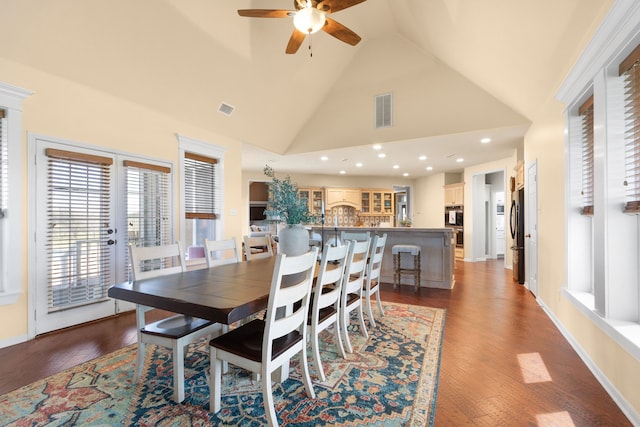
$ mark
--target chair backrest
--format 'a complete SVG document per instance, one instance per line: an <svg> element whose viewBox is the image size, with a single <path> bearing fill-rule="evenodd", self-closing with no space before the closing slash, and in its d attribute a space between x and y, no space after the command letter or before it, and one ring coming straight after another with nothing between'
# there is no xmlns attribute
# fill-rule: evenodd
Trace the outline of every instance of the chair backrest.
<svg viewBox="0 0 640 427"><path fill-rule="evenodd" d="M183 250L181 244L177 242L178 243L158 246L140 247L130 245L130 258L133 280L138 280L156 277L185 271L186 267Z"/></svg>
<svg viewBox="0 0 640 427"><path fill-rule="evenodd" d="M241 260L238 251L237 243L235 238L231 238L224 240L213 240L205 239L205 255L207 260L207 264L209 268L222 265L240 262Z"/></svg>
<svg viewBox="0 0 640 427"><path fill-rule="evenodd" d="M309 302L317 260L318 249L314 248L310 251L300 256L287 256L279 253L275 262L265 320L265 326L262 353L263 361L272 360L272 354L273 340L298 330L302 337L306 336L307 319L309 306Z"/></svg>
<svg viewBox="0 0 640 427"><path fill-rule="evenodd" d="M348 293L356 293L361 296L362 287L367 263L368 252L370 243L370 239L362 241L353 241L349 250L346 263L342 286L343 286L342 297L344 302Z"/></svg>
<svg viewBox="0 0 640 427"><path fill-rule="evenodd" d="M345 245L334 247L329 244L325 245L322 255L317 275L313 300L312 316L315 316L314 323L317 323L317 317L320 309L336 304L336 310L340 298L342 286L342 282L345 269L347 256L352 243L349 240Z"/></svg>
<svg viewBox="0 0 640 427"><path fill-rule="evenodd" d="M370 239L370 232L359 232L341 231L341 235L340 237L342 242L349 240L362 241Z"/></svg>
<svg viewBox="0 0 640 427"><path fill-rule="evenodd" d="M387 238L386 232L383 236L375 235L371 245L371 248L369 254L369 260L367 265L366 274L367 283L368 287L372 280L378 281L380 276L383 256Z"/></svg>
<svg viewBox="0 0 640 427"><path fill-rule="evenodd" d="M250 237L246 235L243 236L244 248L245 255L247 262L254 259L267 258L273 256L273 252L271 240L270 236L268 235L256 237Z"/></svg>

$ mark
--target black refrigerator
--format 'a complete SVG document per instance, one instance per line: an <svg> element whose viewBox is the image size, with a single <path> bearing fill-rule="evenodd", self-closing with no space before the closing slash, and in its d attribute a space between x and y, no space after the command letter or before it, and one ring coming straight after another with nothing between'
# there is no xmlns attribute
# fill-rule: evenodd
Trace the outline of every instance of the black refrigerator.
<svg viewBox="0 0 640 427"><path fill-rule="evenodd" d="M513 244L511 248L513 252L512 261L513 259L513 279L520 284L524 284L525 280L525 272L524 253L525 249L524 222L524 188L513 191L509 222L511 235L513 240Z"/></svg>

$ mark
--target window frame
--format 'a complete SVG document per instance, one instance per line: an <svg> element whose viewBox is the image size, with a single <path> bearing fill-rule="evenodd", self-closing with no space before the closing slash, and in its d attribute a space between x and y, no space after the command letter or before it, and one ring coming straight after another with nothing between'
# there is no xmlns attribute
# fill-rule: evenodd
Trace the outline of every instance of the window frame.
<svg viewBox="0 0 640 427"><path fill-rule="evenodd" d="M203 141L194 139L177 133L179 148L180 168L179 173L180 179L179 186L180 190L179 213L179 222L180 240L186 250L190 245L186 240L186 218L185 195L185 152L197 154L218 160L217 173L217 179L219 192L216 196L219 206L220 217L213 219L215 226L215 236L223 236L224 222L224 158L227 148ZM198 258L194 260L187 260L187 266L203 264L206 263L206 258Z"/></svg>
<svg viewBox="0 0 640 427"><path fill-rule="evenodd" d="M565 180L567 195L565 199L565 251L567 262L565 266L565 285L561 294L591 321L631 354L640 360L640 273L638 269L640 249L640 216L624 213L626 198L624 186L625 172L620 166L624 161L624 139L623 78L619 76L619 65L640 43L640 3L616 1L603 22L567 77L555 97L567 106L565 113ZM592 217L581 215L580 172L577 117L579 106L586 101L590 93L594 95L594 213Z"/></svg>
<svg viewBox="0 0 640 427"><path fill-rule="evenodd" d="M23 101L34 92L2 82L0 82L0 108L5 109L8 166L7 181L8 194L7 205L12 207L3 220L2 226L0 255L2 259L0 265L0 306L16 304L22 292L24 278L23 269L24 238L23 229L23 220L24 212L22 198L24 191L23 173L24 167L24 162L22 138L22 117Z"/></svg>

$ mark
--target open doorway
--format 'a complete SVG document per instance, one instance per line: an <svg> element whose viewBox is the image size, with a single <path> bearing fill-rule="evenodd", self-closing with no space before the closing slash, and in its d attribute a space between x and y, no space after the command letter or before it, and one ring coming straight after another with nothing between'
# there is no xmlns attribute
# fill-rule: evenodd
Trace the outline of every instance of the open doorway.
<svg viewBox="0 0 640 427"><path fill-rule="evenodd" d="M474 213L473 218L473 254L472 259L479 261L489 259L499 259L504 258L506 249L504 208L505 200L505 170L501 170L474 175L473 206Z"/></svg>
<svg viewBox="0 0 640 427"><path fill-rule="evenodd" d="M408 222L410 224L412 220L411 207L411 186L393 186L394 196L395 211L394 226L399 226L403 223Z"/></svg>

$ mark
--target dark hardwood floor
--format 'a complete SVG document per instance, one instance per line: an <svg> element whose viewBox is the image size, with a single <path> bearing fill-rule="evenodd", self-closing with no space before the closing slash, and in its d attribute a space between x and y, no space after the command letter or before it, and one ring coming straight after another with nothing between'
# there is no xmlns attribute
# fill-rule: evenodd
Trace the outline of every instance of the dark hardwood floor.
<svg viewBox="0 0 640 427"><path fill-rule="evenodd" d="M447 309L435 421L435 426L461 426L465 425L508 426L627 426L631 424L580 359L526 289L512 280L511 271L503 268L502 260L481 263L456 262L456 284L454 290L422 289L415 294L412 286L404 286L397 290L386 284L382 285L382 300L444 308ZM31 341L0 350L0 394L135 342L135 321L132 312L104 320L39 337ZM526 360L521 368L518 358ZM532 375L534 380L524 380Z"/></svg>

